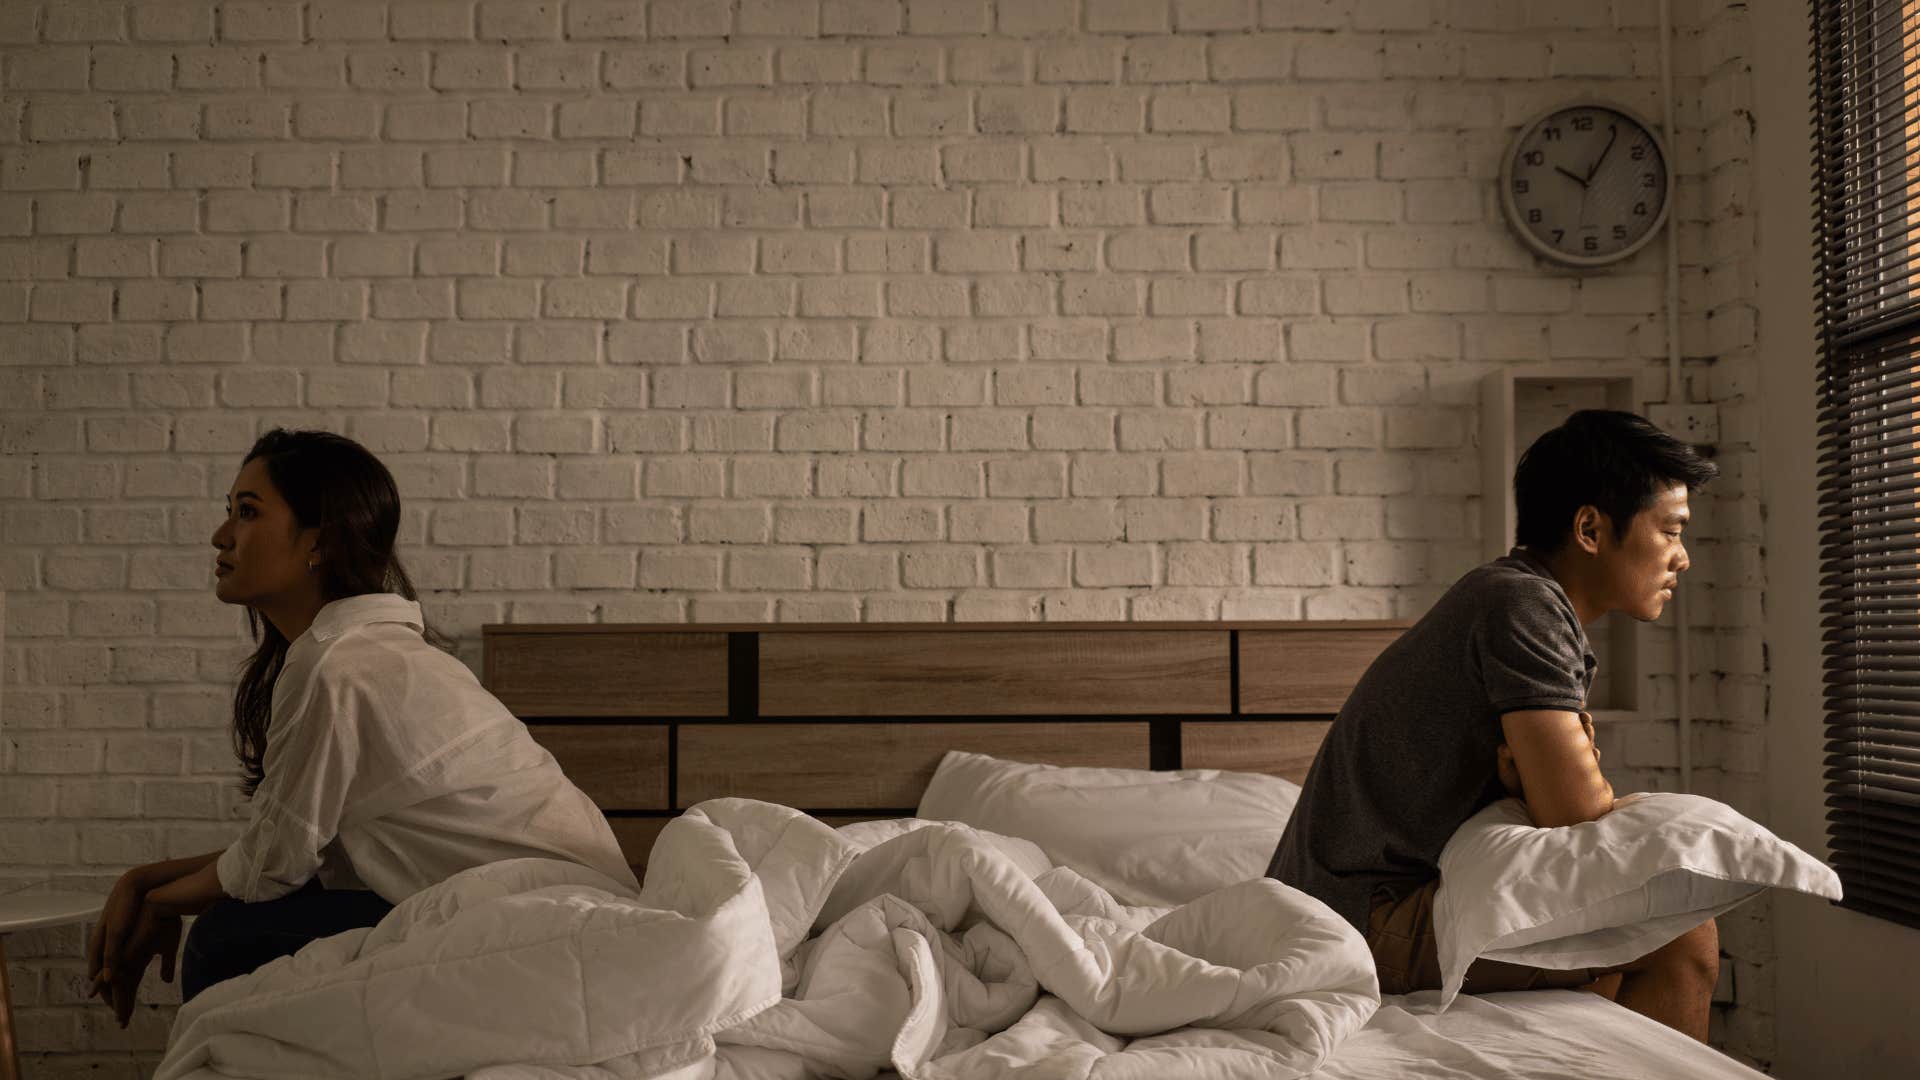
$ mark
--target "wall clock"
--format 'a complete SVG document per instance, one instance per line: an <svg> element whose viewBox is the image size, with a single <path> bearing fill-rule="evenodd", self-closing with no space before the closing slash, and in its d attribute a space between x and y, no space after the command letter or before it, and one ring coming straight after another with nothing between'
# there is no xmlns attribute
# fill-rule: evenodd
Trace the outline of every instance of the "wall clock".
<svg viewBox="0 0 1920 1080"><path fill-rule="evenodd" d="M1523 125L1509 147L1501 173L1501 199L1508 220L1526 246L1546 259L1576 267L1599 267L1627 259L1647 243L1666 221L1674 187L1672 160L1655 129L1623 106L1599 101L1584 101L1555 106Z"/></svg>

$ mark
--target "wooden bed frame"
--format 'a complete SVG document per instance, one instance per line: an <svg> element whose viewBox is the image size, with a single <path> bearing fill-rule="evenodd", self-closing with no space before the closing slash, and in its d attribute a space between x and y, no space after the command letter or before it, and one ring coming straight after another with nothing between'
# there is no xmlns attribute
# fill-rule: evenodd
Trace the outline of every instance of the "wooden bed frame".
<svg viewBox="0 0 1920 1080"><path fill-rule="evenodd" d="M682 809L711 797L744 796L796 806L833 823L912 814L942 755L951 748L1051 764L1163 769L1216 768L1303 778L1331 720L1364 670L1409 623L1404 621L1210 622L1204 623L789 624L505 624L484 626L483 679L606 814L630 862L641 869L658 831Z"/></svg>

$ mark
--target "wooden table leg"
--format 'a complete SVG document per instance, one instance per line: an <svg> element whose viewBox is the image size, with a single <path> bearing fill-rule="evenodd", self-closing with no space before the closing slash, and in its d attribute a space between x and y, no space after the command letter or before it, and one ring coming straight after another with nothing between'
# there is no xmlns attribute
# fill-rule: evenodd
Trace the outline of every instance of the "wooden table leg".
<svg viewBox="0 0 1920 1080"><path fill-rule="evenodd" d="M14 1031L12 1000L6 969L5 935L0 933L0 1080L22 1080Z"/></svg>

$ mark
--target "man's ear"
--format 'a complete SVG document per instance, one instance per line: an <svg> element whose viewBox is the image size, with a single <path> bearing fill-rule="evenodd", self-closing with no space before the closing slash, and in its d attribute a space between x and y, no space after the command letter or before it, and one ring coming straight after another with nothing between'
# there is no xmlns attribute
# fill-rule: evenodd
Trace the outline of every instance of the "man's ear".
<svg viewBox="0 0 1920 1080"><path fill-rule="evenodd" d="M1596 507L1591 505L1582 505L1576 513L1571 536L1573 543L1583 552L1590 555L1598 555L1602 536L1609 527L1606 515Z"/></svg>

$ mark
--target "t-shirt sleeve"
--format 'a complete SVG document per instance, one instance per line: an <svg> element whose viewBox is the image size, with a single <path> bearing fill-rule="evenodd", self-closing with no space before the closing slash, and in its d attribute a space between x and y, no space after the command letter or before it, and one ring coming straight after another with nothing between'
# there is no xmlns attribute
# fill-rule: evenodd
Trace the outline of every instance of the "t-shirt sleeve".
<svg viewBox="0 0 1920 1080"><path fill-rule="evenodd" d="M1475 654L1494 715L1530 709L1582 710L1587 696L1585 653L1582 632L1565 602L1548 589L1514 589L1488 605L1475 627Z"/></svg>
<svg viewBox="0 0 1920 1080"><path fill-rule="evenodd" d="M324 678L304 704L272 719L263 761L264 775L251 800L251 818L241 835L218 858L216 871L224 893L251 903L285 896L312 879L323 860L323 850L336 835L347 792L358 768L358 748L355 694L332 693Z"/></svg>

